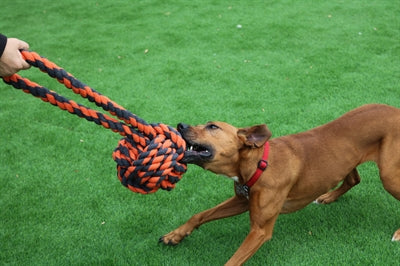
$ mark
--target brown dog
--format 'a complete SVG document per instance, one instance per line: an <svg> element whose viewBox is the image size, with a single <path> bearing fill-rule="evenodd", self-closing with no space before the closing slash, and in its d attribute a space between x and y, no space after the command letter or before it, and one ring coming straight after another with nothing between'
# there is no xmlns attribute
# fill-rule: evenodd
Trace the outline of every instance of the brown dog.
<svg viewBox="0 0 400 266"><path fill-rule="evenodd" d="M381 180L385 189L400 201L400 109L384 105L373 104L360 107L327 124L302 133L270 139L271 134L266 125L261 125L239 129L222 122L213 122L193 127L182 124L178 124L178 129L190 148L185 154L185 162L196 164L215 173L227 176L235 180L235 196L213 208L195 215L180 227L159 239L166 244L177 244L185 237L191 234L193 230L206 222L239 214L250 211L251 229L244 241L227 263L227 265L240 265L250 258L262 244L271 238L274 224L279 214L296 211L315 201L326 204L332 202L361 181L355 166L367 161L374 161L379 167ZM400 241L400 228L394 233L392 241ZM342 181L344 182L336 190L330 191Z"/></svg>

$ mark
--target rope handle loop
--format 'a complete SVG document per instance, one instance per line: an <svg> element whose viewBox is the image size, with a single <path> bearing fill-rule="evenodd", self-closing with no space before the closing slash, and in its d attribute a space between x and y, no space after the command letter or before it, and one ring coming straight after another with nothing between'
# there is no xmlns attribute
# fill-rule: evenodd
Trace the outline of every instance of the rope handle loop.
<svg viewBox="0 0 400 266"><path fill-rule="evenodd" d="M32 66L36 67L61 83L67 88L80 95L109 113L117 119L79 104L17 74L2 78L4 82L14 87L41 99L42 100L87 120L95 123L118 133L123 136L113 154L113 158L117 165L117 171L118 177L122 184L134 192L145 194L156 192L160 188L168 191L174 188L176 183L180 180L182 175L186 172L187 165L179 161L184 158L184 152L186 148L186 143L177 130L165 124L149 124L145 121L103 95L81 82L72 75L54 63L32 51L21 50L24 59Z"/></svg>

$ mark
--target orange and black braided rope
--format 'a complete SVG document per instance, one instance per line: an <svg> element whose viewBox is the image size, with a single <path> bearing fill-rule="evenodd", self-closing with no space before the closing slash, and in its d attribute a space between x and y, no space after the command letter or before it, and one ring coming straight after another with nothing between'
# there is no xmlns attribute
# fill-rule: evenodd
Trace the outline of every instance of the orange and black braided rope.
<svg viewBox="0 0 400 266"><path fill-rule="evenodd" d="M24 58L29 64L36 67L61 83L72 91L107 111L118 119L86 107L64 97L17 74L7 77L3 77L4 82L33 95L64 110L116 132L123 136L113 154L113 158L117 164L118 177L122 184L131 190L143 194L152 193L160 189L169 190L173 189L187 169L186 164L180 162L184 155L186 144L180 134L173 128L164 124L148 124L143 120L83 83L52 62L34 52L28 51L21 51Z"/></svg>

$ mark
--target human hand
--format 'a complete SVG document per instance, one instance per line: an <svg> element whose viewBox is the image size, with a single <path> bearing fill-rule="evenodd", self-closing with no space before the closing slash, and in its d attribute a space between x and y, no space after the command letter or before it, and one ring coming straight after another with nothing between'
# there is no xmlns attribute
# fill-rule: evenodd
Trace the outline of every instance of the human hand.
<svg viewBox="0 0 400 266"><path fill-rule="evenodd" d="M9 76L23 69L28 69L30 66L23 58L19 50L24 48L25 50L29 49L29 44L21 40L14 38L8 38L4 51L0 59L0 76Z"/></svg>

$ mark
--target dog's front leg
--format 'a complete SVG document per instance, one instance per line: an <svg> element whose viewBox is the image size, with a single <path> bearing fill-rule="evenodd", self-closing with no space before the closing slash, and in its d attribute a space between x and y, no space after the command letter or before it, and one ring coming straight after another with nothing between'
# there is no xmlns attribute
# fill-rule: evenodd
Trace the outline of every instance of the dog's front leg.
<svg viewBox="0 0 400 266"><path fill-rule="evenodd" d="M231 266L236 265L241 265L247 261L264 243L272 238L273 228L278 217L287 194L285 190L274 188L276 189L269 189L258 191L251 191L249 203L250 219L250 232L238 249L225 265Z"/></svg>
<svg viewBox="0 0 400 266"><path fill-rule="evenodd" d="M252 223L251 228L249 233L239 248L229 260L225 265L228 266L232 266L241 265L247 261L265 242L271 239L274 225L277 218L279 214L275 214L277 215L270 219L263 225L261 227L257 224Z"/></svg>
<svg viewBox="0 0 400 266"><path fill-rule="evenodd" d="M235 196L231 198L212 208L197 214L191 217L187 222L176 229L160 238L160 242L171 245L175 245L179 243L183 238L191 234L194 229L207 222L236 215L240 214L248 210L248 200L243 197Z"/></svg>

